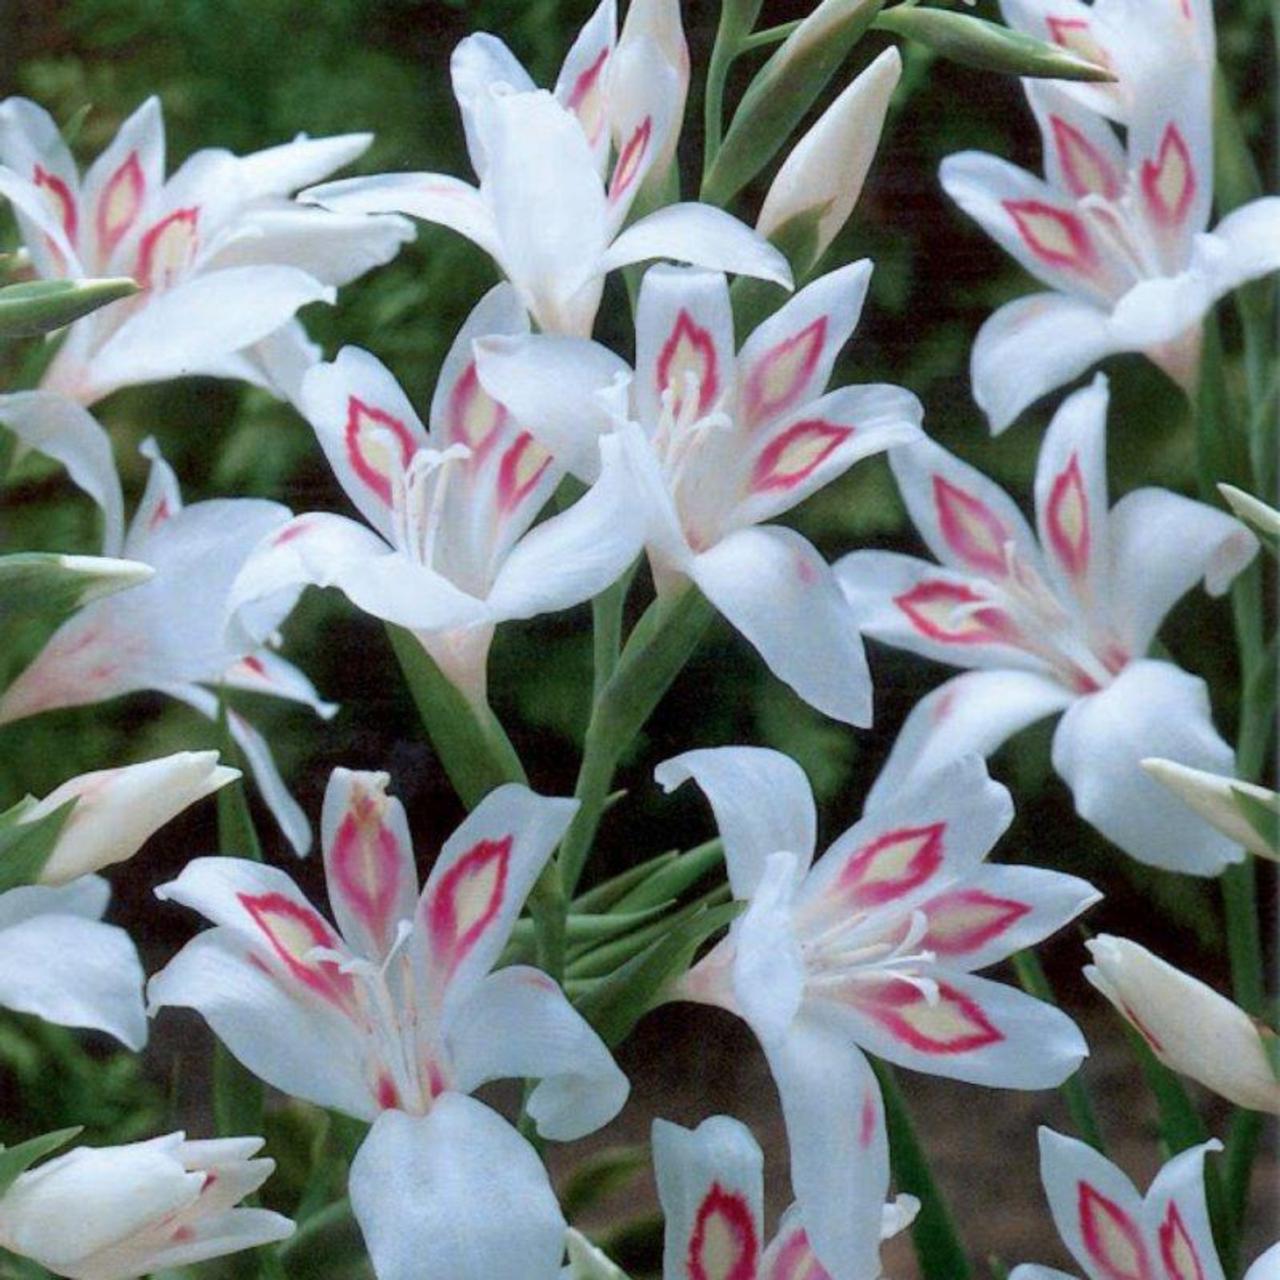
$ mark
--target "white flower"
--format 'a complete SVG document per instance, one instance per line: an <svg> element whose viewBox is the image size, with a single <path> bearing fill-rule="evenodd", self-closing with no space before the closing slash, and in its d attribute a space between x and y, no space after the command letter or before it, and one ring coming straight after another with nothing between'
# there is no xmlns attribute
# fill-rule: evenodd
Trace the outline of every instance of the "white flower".
<svg viewBox="0 0 1280 1280"><path fill-rule="evenodd" d="M1079 814L1129 854L1149 864L1209 876L1244 856L1231 841L1192 814L1140 768L1141 759L1155 754L1223 774L1232 770L1232 751L1213 728L1205 683L1170 663L1144 657L1167 611L1199 580L1218 596L1258 551L1253 533L1221 511L1162 489L1146 488L1129 493L1108 511L1105 459L1107 383L1100 375L1091 386L1068 397L1056 414L1042 443L1035 483L1037 538L1014 502L985 476L929 441L892 451L889 458L910 516L939 564L892 552L856 551L836 564L837 575L865 633L948 665L979 668L943 684L914 707L870 796L874 800L970 751L989 755L1012 734L1052 713L1065 711L1053 741L1053 765L1072 789Z"/></svg>

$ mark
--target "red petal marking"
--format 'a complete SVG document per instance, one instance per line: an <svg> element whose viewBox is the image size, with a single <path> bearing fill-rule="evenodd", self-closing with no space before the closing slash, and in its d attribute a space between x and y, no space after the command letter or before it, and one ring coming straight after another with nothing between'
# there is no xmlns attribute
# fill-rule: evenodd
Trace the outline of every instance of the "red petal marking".
<svg viewBox="0 0 1280 1280"><path fill-rule="evenodd" d="M1183 221L1197 189L1197 181L1188 146L1180 130L1171 122L1166 126L1155 161L1144 160L1141 169L1141 184L1149 209L1157 222L1163 226L1175 226Z"/></svg>
<svg viewBox="0 0 1280 1280"><path fill-rule="evenodd" d="M473 450L473 462L479 461L507 419L507 412L504 407L490 397L479 381L474 360L472 361L457 380L449 394L445 416L446 433L449 443L461 443Z"/></svg>
<svg viewBox="0 0 1280 1280"><path fill-rule="evenodd" d="M759 1246L754 1218L742 1194L724 1191L718 1182L713 1184L697 1210L688 1248L687 1269L689 1280L755 1280Z"/></svg>
<svg viewBox="0 0 1280 1280"><path fill-rule="evenodd" d="M647 115L622 148L611 177L608 195L608 202L616 204L634 183L648 157L652 131L652 117Z"/></svg>
<svg viewBox="0 0 1280 1280"><path fill-rule="evenodd" d="M282 530L272 541L271 545L277 547L288 543L306 534L310 530L311 522L304 517L293 520L287 524Z"/></svg>
<svg viewBox="0 0 1280 1280"><path fill-rule="evenodd" d="M383 821L386 806L384 796L357 783L353 786L348 808L337 829L331 856L331 864L334 886L372 935L381 942L389 942L396 921L391 918L400 884L402 867L409 854L401 848L394 833Z"/></svg>
<svg viewBox="0 0 1280 1280"><path fill-rule="evenodd" d="M167 288L192 265L198 248L198 227L199 210L196 206L178 210L157 222L144 233L139 244L136 278L143 288Z"/></svg>
<svg viewBox="0 0 1280 1280"><path fill-rule="evenodd" d="M519 435L502 456L498 476L498 493L501 509L508 514L517 509L535 489L552 461L551 455L537 443L528 432Z"/></svg>
<svg viewBox="0 0 1280 1280"><path fill-rule="evenodd" d="M1078 1185L1077 1208L1083 1242L1090 1256L1096 1264L1101 1280L1151 1280L1151 1271L1146 1249L1139 1226L1113 1201L1106 1197L1089 1183L1082 1181Z"/></svg>
<svg viewBox="0 0 1280 1280"><path fill-rule="evenodd" d="M148 525L149 530L153 530L160 526L171 514L169 506L168 498L164 497L157 505L151 516Z"/></svg>
<svg viewBox="0 0 1280 1280"><path fill-rule="evenodd" d="M1205 1273L1196 1248L1184 1223L1176 1203L1172 1200L1158 1229L1160 1252L1168 1280L1205 1280Z"/></svg>
<svg viewBox="0 0 1280 1280"><path fill-rule="evenodd" d="M266 938L273 951L295 978L326 1001L348 1011L354 996L354 981L331 961L310 961L304 958L315 947L340 948L342 944L336 933L320 915L308 907L278 893L256 895L238 894L240 902Z"/></svg>
<svg viewBox="0 0 1280 1280"><path fill-rule="evenodd" d="M659 354L656 373L658 395L671 388L675 398L675 413L679 413L686 384L686 375L692 373L697 380L698 396L697 412L700 417L709 410L719 393L719 374L717 353L711 332L694 321L687 309L681 308L674 326Z"/></svg>
<svg viewBox="0 0 1280 1280"><path fill-rule="evenodd" d="M78 225L78 211L75 198L65 181L36 164L33 175L33 183L44 192L45 199L59 220L69 242L75 247Z"/></svg>
<svg viewBox="0 0 1280 1280"><path fill-rule="evenodd" d="M923 908L929 920L928 932L919 945L942 956L957 956L972 952L998 936L1031 911L1029 903L993 896L977 888L948 892L932 900Z"/></svg>
<svg viewBox="0 0 1280 1280"><path fill-rule="evenodd" d="M433 1060L426 1063L426 1076L429 1096L432 1101L448 1089L448 1083L440 1066Z"/></svg>
<svg viewBox="0 0 1280 1280"><path fill-rule="evenodd" d="M1012 540L1011 533L1003 521L980 499L935 474L933 478L933 495L941 532L951 550L969 568L995 578L1004 578L1007 573L1005 545Z"/></svg>
<svg viewBox="0 0 1280 1280"><path fill-rule="evenodd" d="M1059 45L1095 64L1110 69L1111 61L1105 47L1094 38L1088 21L1080 18L1059 18L1050 16L1046 18L1051 40Z"/></svg>
<svg viewBox="0 0 1280 1280"><path fill-rule="evenodd" d="M773 439L761 453L753 469L750 488L754 492L791 489L809 477L843 441L855 433L853 428L830 423L819 418L797 422Z"/></svg>
<svg viewBox="0 0 1280 1280"><path fill-rule="evenodd" d="M1054 267L1090 274L1096 265L1096 254L1088 232L1081 220L1071 213L1039 200L1006 200L1001 203L1013 220L1025 244L1038 259Z"/></svg>
<svg viewBox="0 0 1280 1280"><path fill-rule="evenodd" d="M1099 194L1108 199L1116 199L1121 193L1123 182L1107 157L1074 126L1056 115L1049 118L1059 161L1070 193L1078 198L1091 194Z"/></svg>
<svg viewBox="0 0 1280 1280"><path fill-rule="evenodd" d="M265 667L261 660L255 656L250 655L243 658L240 665L247 669L253 674L265 679L266 675Z"/></svg>
<svg viewBox="0 0 1280 1280"><path fill-rule="evenodd" d="M97 204L95 220L100 262L104 264L112 251L136 220L142 208L146 185L136 149L130 153L104 186Z"/></svg>
<svg viewBox="0 0 1280 1280"><path fill-rule="evenodd" d="M917 631L931 639L948 644L1017 643L1017 632L1004 612L994 607L986 607L957 616L957 608L981 602L985 597L965 585L938 580L927 580L894 598L894 602L903 612Z"/></svg>
<svg viewBox="0 0 1280 1280"><path fill-rule="evenodd" d="M990 1021L978 1003L946 983L938 983L938 1001L932 1005L920 990L908 982L892 979L877 983L853 983L848 997L856 1007L880 1024L896 1038L917 1051L929 1054L953 1054L973 1051L1003 1041L1005 1037Z"/></svg>
<svg viewBox="0 0 1280 1280"><path fill-rule="evenodd" d="M1077 453L1073 452L1067 467L1055 477L1048 501L1047 524L1050 543L1063 567L1074 577L1080 577L1087 571L1090 555L1090 514Z"/></svg>
<svg viewBox="0 0 1280 1280"><path fill-rule="evenodd" d="M379 1076L376 1089L376 1101L380 1109L385 1110L399 1109L401 1105L400 1095L393 1080L384 1073Z"/></svg>
<svg viewBox="0 0 1280 1280"><path fill-rule="evenodd" d="M426 922L434 960L451 976L499 914L505 895L513 838L509 835L499 840L482 840L465 853L443 876L426 906Z"/></svg>
<svg viewBox="0 0 1280 1280"><path fill-rule="evenodd" d="M829 318L823 314L796 333L776 345L759 358L748 373L744 393L745 418L754 425L776 417L792 407L804 392L824 349Z"/></svg>
<svg viewBox="0 0 1280 1280"><path fill-rule="evenodd" d="M602 73L611 51L610 47L602 48L592 64L578 76L574 83L567 102L568 109L576 115L587 139L593 145L598 141L605 122L604 100L601 88Z"/></svg>
<svg viewBox="0 0 1280 1280"><path fill-rule="evenodd" d="M929 825L896 829L878 837L852 855L839 875L837 883L839 894L858 907L877 906L896 899L924 883L939 867L943 858L945 822L940 821Z"/></svg>
<svg viewBox="0 0 1280 1280"><path fill-rule="evenodd" d="M407 467L417 447L417 442L405 423L387 412L367 404L355 396L348 398L348 414L345 429L346 447L349 461L356 474L384 505L390 506L392 501L390 477L393 467ZM382 442L369 434L376 429L389 431L398 443L400 458L389 456Z"/></svg>
<svg viewBox="0 0 1280 1280"><path fill-rule="evenodd" d="M1127 1002L1121 1001L1122 1012L1127 1019L1156 1053L1164 1054L1164 1046L1158 1037L1147 1027L1145 1023Z"/></svg>
<svg viewBox="0 0 1280 1280"><path fill-rule="evenodd" d="M870 1089L864 1095L860 1111L859 1126L859 1145L865 1149L871 1145L877 1130L877 1112L876 1097Z"/></svg>
<svg viewBox="0 0 1280 1280"><path fill-rule="evenodd" d="M775 1256L768 1272L762 1280L830 1280L829 1274L818 1261L810 1246L804 1229L800 1227L793 1230Z"/></svg>

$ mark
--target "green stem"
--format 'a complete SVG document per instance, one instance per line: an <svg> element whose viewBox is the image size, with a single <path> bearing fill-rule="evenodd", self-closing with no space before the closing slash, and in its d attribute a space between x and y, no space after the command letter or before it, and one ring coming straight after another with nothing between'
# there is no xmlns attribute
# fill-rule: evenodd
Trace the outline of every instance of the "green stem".
<svg viewBox="0 0 1280 1280"><path fill-rule="evenodd" d="M736 16L730 3L722 3L717 34L709 60L704 91L704 117L703 124L704 144L702 182L705 184L720 148L723 136L723 98L728 72L739 51L743 33L739 31Z"/></svg>
<svg viewBox="0 0 1280 1280"><path fill-rule="evenodd" d="M1105 1155L1106 1146L1082 1072L1078 1070L1061 1085L1060 1089L1077 1133L1094 1149ZM1031 948L1017 953L1013 957L1013 964L1020 983L1027 993L1049 1004L1057 1005L1053 990L1037 954Z"/></svg>
<svg viewBox="0 0 1280 1280"><path fill-rule="evenodd" d="M1237 1237L1248 1207L1253 1165L1264 1123L1264 1116L1257 1112L1238 1108L1233 1115L1226 1139L1223 1178L1227 1215ZM1235 1273L1235 1268L1226 1266L1228 1260L1224 1255L1224 1266L1229 1277Z"/></svg>
<svg viewBox="0 0 1280 1280"><path fill-rule="evenodd" d="M882 1090L895 1180L900 1189L917 1197L921 1203L921 1209L911 1229L913 1242L924 1280L969 1280L972 1272L949 1209L933 1176L926 1153L920 1143L904 1097L892 1067L873 1058L871 1062Z"/></svg>
<svg viewBox="0 0 1280 1280"><path fill-rule="evenodd" d="M564 895L571 898L587 860L611 787L614 773L621 758L698 645L715 612L699 591L690 585L677 596L655 599L638 623L620 657L616 669L596 701L585 736L583 755L574 794L581 804L561 844L558 861Z"/></svg>
<svg viewBox="0 0 1280 1280"><path fill-rule="evenodd" d="M593 634L593 702L598 701L606 685L616 669L621 650L623 610L635 570L633 566L616 582L592 600Z"/></svg>

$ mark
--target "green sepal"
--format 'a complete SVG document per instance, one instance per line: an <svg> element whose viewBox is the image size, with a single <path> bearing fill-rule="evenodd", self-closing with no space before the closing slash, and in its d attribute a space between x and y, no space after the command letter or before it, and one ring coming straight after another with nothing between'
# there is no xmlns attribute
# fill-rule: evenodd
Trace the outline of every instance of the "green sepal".
<svg viewBox="0 0 1280 1280"><path fill-rule="evenodd" d="M104 306L137 293L139 286L130 278L84 280L46 280L28 281L0 288L0 340L36 336L56 330Z"/></svg>
<svg viewBox="0 0 1280 1280"><path fill-rule="evenodd" d="M1269 800L1263 800L1232 784L1231 791L1237 808L1244 818L1276 855L1280 858L1280 797L1273 793Z"/></svg>
<svg viewBox="0 0 1280 1280"><path fill-rule="evenodd" d="M688 969L699 946L719 930L727 927L743 908L743 902L731 902L701 910L667 932L644 951L598 982L575 1001L578 1009L610 1048L622 1041L645 1013L659 1002L665 989Z"/></svg>
<svg viewBox="0 0 1280 1280"><path fill-rule="evenodd" d="M25 552L0 556L0 623L41 616L55 621L96 599L147 581L155 574L151 566L139 562L112 558L35 552Z"/></svg>
<svg viewBox="0 0 1280 1280"><path fill-rule="evenodd" d="M21 821L22 816L34 803L28 797L0 815L0 892L37 883L54 850L62 830L77 802L74 797L44 817L30 822Z"/></svg>
<svg viewBox="0 0 1280 1280"><path fill-rule="evenodd" d="M615 910L636 911L657 904L667 903L677 899L712 870L723 862L724 854L722 841L717 838L686 852L665 863L619 900Z"/></svg>
<svg viewBox="0 0 1280 1280"><path fill-rule="evenodd" d="M632 867L594 886L575 897L572 910L582 913L596 913L610 910L617 904L635 887L663 868L676 860L679 855L676 850L669 850L648 861Z"/></svg>
<svg viewBox="0 0 1280 1280"><path fill-rule="evenodd" d="M786 256L791 266L796 289L801 288L820 258L820 226L828 208L828 201L802 211L780 225L769 237L770 242ZM734 282L730 290L735 329L739 344L757 327L779 309L793 295L776 283L740 275Z"/></svg>
<svg viewBox="0 0 1280 1280"><path fill-rule="evenodd" d="M1088 61L1059 46L966 13L902 4L880 13L874 24L877 29L917 42L948 60L977 69L1027 77L1096 82L1114 81L1115 77L1105 68Z"/></svg>
<svg viewBox="0 0 1280 1280"><path fill-rule="evenodd" d="M701 200L724 207L775 156L879 12L883 0L823 0L766 62L745 91L728 130L703 183Z"/></svg>
<svg viewBox="0 0 1280 1280"><path fill-rule="evenodd" d="M0 1148L0 1195L4 1194L22 1173L37 1161L66 1144L82 1132L84 1126L74 1126L45 1134L11 1147Z"/></svg>

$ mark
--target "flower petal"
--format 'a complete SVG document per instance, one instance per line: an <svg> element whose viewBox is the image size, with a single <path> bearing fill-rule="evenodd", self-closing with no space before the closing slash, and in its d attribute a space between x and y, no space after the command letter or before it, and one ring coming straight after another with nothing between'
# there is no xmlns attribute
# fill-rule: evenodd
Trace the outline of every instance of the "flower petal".
<svg viewBox="0 0 1280 1280"><path fill-rule="evenodd" d="M1107 355L1130 348L1113 333L1107 312L1093 303L1058 293L1041 292L1020 298L999 308L983 324L972 347L970 368L974 400L989 418L991 430L996 434L1007 428L1026 408L1046 394L1070 382Z"/></svg>
<svg viewBox="0 0 1280 1280"><path fill-rule="evenodd" d="M871 685L866 659L854 619L831 570L812 545L796 531L776 526L739 529L692 559L688 573L718 610L756 648L773 673L809 704L838 720L865 728L871 721Z"/></svg>
<svg viewBox="0 0 1280 1280"><path fill-rule="evenodd" d="M783 1040L765 1049L779 1091L790 1152L792 1184L814 1252L833 1280L856 1280L878 1274L882 1213L889 1185L889 1152L879 1087L863 1054L849 1042L843 1028L827 1019L824 1011L806 1008Z"/></svg>
<svg viewBox="0 0 1280 1280"><path fill-rule="evenodd" d="M468 154L477 177L483 178L487 169L487 158L483 147L482 130L477 116L496 92L533 92L537 87L523 66L503 40L487 32L477 32L463 39L455 46L450 58L450 71L453 91L461 111Z"/></svg>
<svg viewBox="0 0 1280 1280"><path fill-rule="evenodd" d="M1204 1163L1206 1153L1222 1151L1222 1144L1214 1139L1177 1154L1162 1167L1145 1197L1144 1208L1148 1237L1156 1242L1165 1271L1170 1280L1225 1280L1214 1239L1206 1202Z"/></svg>
<svg viewBox="0 0 1280 1280"><path fill-rule="evenodd" d="M532 1276L555 1276L562 1258L566 1226L545 1171L533 1148L506 1121L482 1104L464 1096L446 1092L425 1117L387 1110L378 1117L351 1165L350 1195L378 1280L415 1280L427 1274L457 1280L528 1280Z"/></svg>
<svg viewBox="0 0 1280 1280"><path fill-rule="evenodd" d="M1280 269L1280 197L1270 196L1250 202L1229 213L1214 227L1213 236L1227 245L1228 253L1218 266L1217 287L1220 292L1225 292L1245 282Z"/></svg>
<svg viewBox="0 0 1280 1280"><path fill-rule="evenodd" d="M555 98L576 117L599 167L602 171L608 158L610 139L605 86L610 70L610 60L617 37L617 0L601 0L576 37L560 68L554 88Z"/></svg>
<svg viewBox="0 0 1280 1280"><path fill-rule="evenodd" d="M1245 856L1242 849L1188 809L1141 768L1140 760L1154 755L1221 774L1233 772L1233 754L1214 729L1205 682L1166 662L1144 660L1132 663L1106 688L1077 702L1067 710L1054 736L1053 765L1072 789L1078 814L1138 861L1190 874L1212 876Z"/></svg>
<svg viewBox="0 0 1280 1280"><path fill-rule="evenodd" d="M658 1118L652 1126L654 1172L664 1219L663 1280L687 1280L691 1277L722 1278L755 1277L763 1248L763 1152L746 1126L728 1116L713 1116L691 1131Z"/></svg>
<svg viewBox="0 0 1280 1280"><path fill-rule="evenodd" d="M1082 107L1061 82L1048 80L1025 80L1024 87L1040 130L1044 153L1046 179L1053 188L1080 200L1092 195L1111 201L1123 195L1128 179L1128 162L1114 130L1106 119Z"/></svg>
<svg viewBox="0 0 1280 1280"><path fill-rule="evenodd" d="M1127 493L1114 507L1109 518L1111 550L1111 607L1114 623L1133 654L1145 653L1169 609L1200 580L1210 596L1221 596L1257 553L1258 540L1244 525L1224 511L1162 489L1146 488Z"/></svg>
<svg viewBox="0 0 1280 1280"><path fill-rule="evenodd" d="M11 915L20 910L24 918L0 925L0 1005L56 1024L105 1031L135 1052L140 1051L147 1041L147 1025L142 1003L143 970L133 943L123 929L62 909L69 894L74 902L80 881L63 888L28 886L0 896L0 909ZM22 895L16 910L8 910L13 895Z"/></svg>
<svg viewBox="0 0 1280 1280"><path fill-rule="evenodd" d="M806 971L801 944L792 923L793 903L800 860L790 850L769 854L760 880L753 890L747 909L734 923L730 934L733 950L732 981L736 1007L763 1045L773 1044L786 1034L799 1011L804 994Z"/></svg>
<svg viewBox="0 0 1280 1280"><path fill-rule="evenodd" d="M80 215L73 187L61 178L37 166L34 181L7 168L0 167L0 195L12 205L33 265L42 278L82 277L84 269L68 234L68 228L75 229ZM52 201L45 196L45 190L53 193Z"/></svg>
<svg viewBox="0 0 1280 1280"><path fill-rule="evenodd" d="M623 1108L630 1085L598 1035L568 1001L559 986L542 971L525 966L511 966L487 975L456 1005L445 1032L452 1061L455 1087L468 1094L491 1080L519 1078L540 1081L526 1099L526 1108L542 1136L561 1141L578 1139L608 1123Z"/></svg>
<svg viewBox="0 0 1280 1280"><path fill-rule="evenodd" d="M293 141L259 150L238 158L239 178L244 190L255 196L284 196L320 179L359 158L373 143L374 135L368 131L314 138L300 134Z"/></svg>
<svg viewBox="0 0 1280 1280"><path fill-rule="evenodd" d="M539 796L522 785L506 784L490 792L446 842L423 889L418 908L418 923L423 953L435 999L458 1002L481 981L497 961L531 889L576 812L577 801Z"/></svg>

